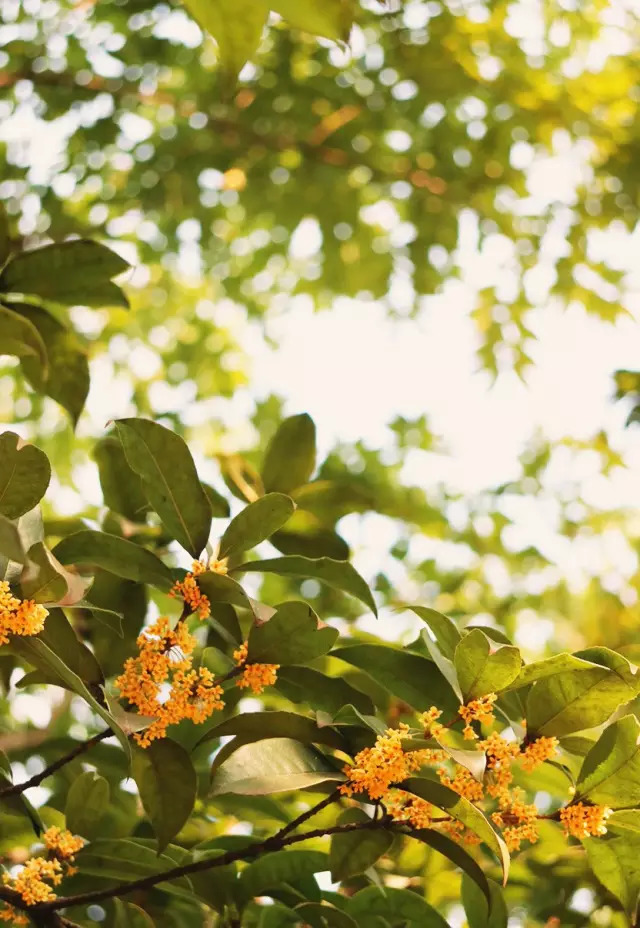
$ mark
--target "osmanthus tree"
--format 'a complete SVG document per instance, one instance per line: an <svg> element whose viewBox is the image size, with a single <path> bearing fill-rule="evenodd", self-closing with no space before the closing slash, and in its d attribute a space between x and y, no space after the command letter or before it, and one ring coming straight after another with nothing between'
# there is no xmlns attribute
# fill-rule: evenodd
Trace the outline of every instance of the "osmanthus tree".
<svg viewBox="0 0 640 928"><path fill-rule="evenodd" d="M0 455L1 649L3 675L32 695L54 686L66 692L49 731L17 743L26 778L12 782L10 763L4 761L0 796L3 858L2 919L14 925L351 926L446 925L452 899L461 898L469 925L507 925L508 911L524 912L528 924L588 924L570 902L576 887L589 887L603 924L634 924L640 884L640 725L632 709L640 688L638 669L617 651L597 646L528 663L496 628L465 625L421 604L402 604L425 624L420 636L404 648L363 633L340 634L296 590L320 584L376 613L376 602L366 582L346 559L269 553L264 543L278 546L317 495L330 492L328 481L314 480L315 444L312 420L302 414L283 421L245 492L250 498L220 532L212 533L212 516L219 516L226 497L201 482L188 447L176 433L146 418L118 419L95 451L106 505L103 520L72 531L44 527L39 507L51 477L45 453L5 431ZM257 600L252 579L266 574L291 580L290 595L280 602ZM24 794L39 785L48 795L36 810ZM193 559L189 571L177 565L184 556Z"/></svg>

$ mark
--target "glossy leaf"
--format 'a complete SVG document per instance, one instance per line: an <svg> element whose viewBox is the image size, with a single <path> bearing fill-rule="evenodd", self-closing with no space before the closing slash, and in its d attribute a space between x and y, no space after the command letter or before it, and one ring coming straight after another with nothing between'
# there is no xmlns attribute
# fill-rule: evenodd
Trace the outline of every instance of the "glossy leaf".
<svg viewBox="0 0 640 928"><path fill-rule="evenodd" d="M589 864L595 876L603 885L621 904L629 917L635 919L640 893L640 835L629 831L619 834L609 834L596 838L591 837L583 840Z"/></svg>
<svg viewBox="0 0 640 928"><path fill-rule="evenodd" d="M0 513L10 519L17 519L35 507L45 494L51 478L51 469L47 456L34 445L23 443L17 434L8 431L0 434Z"/></svg>
<svg viewBox="0 0 640 928"><path fill-rule="evenodd" d="M224 603L253 610L251 601L240 585L232 577L212 571L206 571L198 575L197 581L201 592L207 596L211 603Z"/></svg>
<svg viewBox="0 0 640 928"><path fill-rule="evenodd" d="M327 854L316 851L310 850L286 849L267 854L252 863L242 872L239 883L240 892L247 898L252 898L258 895L264 895L268 889L274 889L282 883L294 883L305 876L328 869Z"/></svg>
<svg viewBox="0 0 640 928"><path fill-rule="evenodd" d="M207 542L211 525L211 510L205 493L200 483L190 451L184 441L175 433L149 420L131 418L116 421L115 426L121 441L129 466L141 477L144 490L149 502L173 538L194 557L199 557Z"/></svg>
<svg viewBox="0 0 640 928"><path fill-rule="evenodd" d="M134 749L132 757L132 774L136 782L143 806L152 823L158 842L158 853L162 852L187 821L193 809L197 788L197 779L195 770L188 754L180 745L168 738L152 741L148 747Z"/></svg>
<svg viewBox="0 0 640 928"><path fill-rule="evenodd" d="M470 802L447 787L434 780L421 777L411 777L402 783L403 789L416 795L446 812L459 821L481 838L484 843L491 849L501 863L505 883L509 868L509 853L503 841L480 810Z"/></svg>
<svg viewBox="0 0 640 928"><path fill-rule="evenodd" d="M91 840L99 835L99 825L108 808L110 792L108 781L103 777L94 771L89 770L82 773L74 780L68 791L65 809L66 827L74 834L82 835L85 839Z"/></svg>
<svg viewBox="0 0 640 928"><path fill-rule="evenodd" d="M341 677L327 675L313 668L292 666L294 667L282 667L278 672L278 677L275 688L294 703L306 702L314 709L321 710L333 715L346 705L351 704L359 711L366 714L371 714L375 711L371 697L357 689Z"/></svg>
<svg viewBox="0 0 640 928"><path fill-rule="evenodd" d="M139 545L120 537L104 532L85 530L67 536L52 550L55 557L63 564L67 565L100 567L122 578L141 583L151 584L165 591L170 590L173 583L173 576L170 569L154 554Z"/></svg>
<svg viewBox="0 0 640 928"><path fill-rule="evenodd" d="M183 849L172 845L162 854L157 854L153 848L144 844L139 839L122 838L118 839L97 839L82 851L82 857L77 857L81 873L94 876L111 883L129 882L171 869L178 862L183 863L186 856ZM170 882L160 883L157 888L172 895L188 899L192 898L193 890L188 879L184 877ZM181 856L176 861L176 854Z"/></svg>
<svg viewBox="0 0 640 928"><path fill-rule="evenodd" d="M114 285L108 285L109 279L128 269L128 263L110 249L94 241L76 240L47 245L35 250L22 252L11 260L0 275L0 290L38 297L69 305L81 304L91 306L119 305L126 307L128 303L121 290Z"/></svg>
<svg viewBox="0 0 640 928"><path fill-rule="evenodd" d="M259 663L277 663L283 666L293 664L304 664L330 651L338 636L338 631L330 626L319 627L318 619L314 612L306 603L291 601L278 606L274 615L266 622L253 625L248 637L248 660Z"/></svg>
<svg viewBox="0 0 640 928"><path fill-rule="evenodd" d="M386 887L368 886L351 897L346 910L362 928L376 928L381 924L380 919L385 919L392 925L400 923L410 928L448 928L446 920L418 894L409 890Z"/></svg>
<svg viewBox="0 0 640 928"><path fill-rule="evenodd" d="M640 805L640 723L635 716L627 715L607 727L585 758L576 783L577 798L586 798L595 803L604 805L614 809Z"/></svg>
<svg viewBox="0 0 640 928"><path fill-rule="evenodd" d="M332 780L339 781L344 780L344 775L331 766L320 753L307 746L286 738L275 738L241 746L217 771L212 781L212 795L235 793L251 795L262 795L306 788Z"/></svg>
<svg viewBox="0 0 640 928"><path fill-rule="evenodd" d="M269 493L244 508L229 524L220 541L219 557L223 558L236 555L251 549L270 536L287 521L295 509L295 505L289 497L279 493Z"/></svg>
<svg viewBox="0 0 640 928"><path fill-rule="evenodd" d="M454 622L446 616L430 608L411 604L402 604L397 610L410 610L425 622L432 633L441 652L447 659L453 660L456 648L462 636Z"/></svg>
<svg viewBox="0 0 640 928"><path fill-rule="evenodd" d="M336 882L365 872L387 851L393 842L393 835L390 831L381 830L355 831L332 835L329 856L329 862L332 880ZM339 818L336 824L367 823L371 821L368 815L359 808L346 809Z"/></svg>
<svg viewBox="0 0 640 928"><path fill-rule="evenodd" d="M480 629L474 629L464 636L457 645L454 657L454 665L465 701L472 700L489 693L497 693L508 686L518 676L522 662L519 650L514 647L504 646L492 651L490 641Z"/></svg>
<svg viewBox="0 0 640 928"><path fill-rule="evenodd" d="M286 419L281 423L266 449L262 471L262 477L266 491L289 493L309 481L315 467L316 453L316 439L314 422L308 414L300 414Z"/></svg>
<svg viewBox="0 0 640 928"><path fill-rule="evenodd" d="M199 739L198 744L230 735L235 736L239 747L242 743L254 742L268 738L287 738L306 743L325 744L332 747L344 750L346 746L340 734L328 727L321 727L312 719L295 713L283 711L260 711L256 712L246 712L221 722L208 731Z"/></svg>
<svg viewBox="0 0 640 928"><path fill-rule="evenodd" d="M369 587L351 564L326 558L311 559L293 555L279 558L247 562L233 569L238 572L263 572L303 579L315 579L322 583L353 596L369 607L377 617L377 609Z"/></svg>
<svg viewBox="0 0 640 928"><path fill-rule="evenodd" d="M403 650L380 644L359 644L334 649L331 655L357 667L369 675L381 686L419 711L424 711L425 707L436 705L447 712L457 712L458 701L453 691L434 663L422 656Z"/></svg>

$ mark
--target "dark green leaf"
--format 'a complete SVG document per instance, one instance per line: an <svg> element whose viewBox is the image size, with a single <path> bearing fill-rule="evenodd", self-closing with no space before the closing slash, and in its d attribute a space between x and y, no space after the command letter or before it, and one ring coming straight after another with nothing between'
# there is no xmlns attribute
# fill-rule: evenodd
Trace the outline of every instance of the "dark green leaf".
<svg viewBox="0 0 640 928"><path fill-rule="evenodd" d="M298 917L313 928L358 928L357 923L344 911L332 905L319 903L305 902L295 907L294 911Z"/></svg>
<svg viewBox="0 0 640 928"><path fill-rule="evenodd" d="M491 899L491 892L489 883L482 869L470 854L456 841L434 829L420 829L412 832L411 837L421 841L448 859L463 871L463 879L471 879L479 889L485 908L487 905L487 901Z"/></svg>
<svg viewBox="0 0 640 928"><path fill-rule="evenodd" d="M332 656L348 662L366 672L381 686L419 711L423 711L431 705L435 705L448 713L456 713L459 706L458 701L453 691L434 663L422 656L381 644L360 644L336 649L332 652Z"/></svg>
<svg viewBox="0 0 640 928"><path fill-rule="evenodd" d="M369 696L354 687L341 677L329 676L315 669L306 667L282 667L278 672L278 677L275 688L295 704L306 702L314 709L324 711L333 716L345 705L352 704L360 713L373 714L374 710L373 702Z"/></svg>
<svg viewBox="0 0 640 928"><path fill-rule="evenodd" d="M26 560L26 555L23 548L19 530L17 524L0 513L0 555L20 564L24 564Z"/></svg>
<svg viewBox="0 0 640 928"><path fill-rule="evenodd" d="M418 894L405 889L379 888L375 886L368 886L351 897L346 910L356 921L360 928L377 928L381 925L380 918L388 920L390 924L395 925L400 923L408 928L447 928L448 922Z"/></svg>
<svg viewBox="0 0 640 928"><path fill-rule="evenodd" d="M279 493L269 493L244 508L230 523L224 533L220 542L219 557L224 558L238 554L251 549L271 535L286 522L295 509L295 505L289 497Z"/></svg>
<svg viewBox="0 0 640 928"><path fill-rule="evenodd" d="M126 902L116 898L114 901L114 907L116 915L114 928L154 928L154 923L148 913L138 906L132 903Z"/></svg>
<svg viewBox="0 0 640 928"><path fill-rule="evenodd" d="M84 849L77 859L81 874L91 875L112 883L129 882L171 869L176 863L188 862L189 856L182 848L172 845L162 854L158 855L151 847L144 844L141 839L119 838L121 839L97 839ZM188 879L184 877L170 882L157 884L157 888L173 895L190 899L193 897L193 890Z"/></svg>
<svg viewBox="0 0 640 928"><path fill-rule="evenodd" d="M35 507L44 495L50 482L51 470L47 456L34 445L26 444L14 432L5 432L0 435L0 513L10 519L16 519Z"/></svg>
<svg viewBox="0 0 640 928"><path fill-rule="evenodd" d="M142 479L144 490L151 505L173 538L194 557L199 557L207 542L211 526L211 511L208 500L198 478L193 458L185 442L175 433L149 420L134 418L116 420L115 425L129 465Z"/></svg>
<svg viewBox="0 0 640 928"><path fill-rule="evenodd" d="M284 883L294 883L305 876L328 869L328 860L326 854L317 851L297 850L282 850L266 854L252 863L242 872L239 882L239 888L244 897L248 899L265 894L267 890L272 890Z"/></svg>
<svg viewBox="0 0 640 928"><path fill-rule="evenodd" d="M239 583L229 576L212 571L206 571L198 575L197 580L200 591L207 596L211 603L223 603L243 607L252 611L252 604Z"/></svg>
<svg viewBox="0 0 640 928"><path fill-rule="evenodd" d="M226 498L211 486L206 483L202 483L203 489L208 499L210 506L213 518L227 518L230 514L230 507Z"/></svg>
<svg viewBox="0 0 640 928"><path fill-rule="evenodd" d="M9 262L0 276L0 289L6 292L23 294L70 305L106 306L112 305L129 306L121 290L114 285L107 286L110 279L128 269L129 265L116 253L95 241L75 240L46 246L19 254Z"/></svg>
<svg viewBox="0 0 640 928"><path fill-rule="evenodd" d="M90 583L79 576L66 570L47 548L39 541L28 550L26 565L20 577L21 597L35 600L39 603L58 605L72 605L82 599Z"/></svg>
<svg viewBox="0 0 640 928"><path fill-rule="evenodd" d="M122 578L141 583L152 584L165 591L170 590L173 584L173 576L170 569L154 554L138 545L123 538L103 532L85 530L67 536L54 548L53 553L62 564L69 564L77 566L95 566L100 567Z"/></svg>
<svg viewBox="0 0 640 928"><path fill-rule="evenodd" d="M277 663L281 665L304 664L330 651L338 636L337 630L327 625L319 629L317 616L306 603L291 601L279 605L274 615L266 622L253 625L248 637L248 660L257 663Z"/></svg>
<svg viewBox="0 0 640 928"><path fill-rule="evenodd" d="M474 629L464 636L457 645L454 657L454 664L465 702L490 693L497 693L508 686L518 676L522 662L519 650L511 646L500 647L491 654L491 645L485 634L479 629Z"/></svg>
<svg viewBox="0 0 640 928"><path fill-rule="evenodd" d="M501 888L492 880L488 884L490 891L490 899L489 903L475 882L465 873L462 880L462 900L469 928L506 928L508 921L508 913Z"/></svg>
<svg viewBox="0 0 640 928"><path fill-rule="evenodd" d="M315 426L311 417L306 414L301 414L285 419L280 425L273 437L266 451L262 471L262 478L266 490L288 493L307 483L315 468L316 452L316 443Z"/></svg>
<svg viewBox="0 0 640 928"><path fill-rule="evenodd" d="M65 664L76 675L86 684L90 686L103 684L104 679L100 666L94 654L85 644L80 641L70 623L61 609L51 609L46 619L43 631L36 637L51 649ZM47 672L46 660L40 666L41 671Z"/></svg>
<svg viewBox="0 0 640 928"><path fill-rule="evenodd" d="M233 571L274 573L283 576L289 576L301 579L315 579L336 589L354 596L370 608L377 617L377 609L369 587L351 564L326 558L311 559L293 555L279 558L249 562L235 567Z"/></svg>
<svg viewBox="0 0 640 928"><path fill-rule="evenodd" d="M576 798L586 798L595 803L616 809L640 805L640 723L633 715L628 715L608 726L586 756L579 774L576 786Z"/></svg>
<svg viewBox="0 0 640 928"><path fill-rule="evenodd" d="M195 770L188 754L180 745L168 738L153 741L146 749L136 748L132 756L132 774L136 782L143 806L152 823L158 842L158 853L162 852L187 821L193 809L197 790L197 779Z"/></svg>
<svg viewBox="0 0 640 928"><path fill-rule="evenodd" d="M241 746L218 770L212 780L212 794L234 793L253 795L262 795L306 788L333 780L339 781L344 780L344 775L331 766L319 752L305 745L287 738L275 738Z"/></svg>
<svg viewBox="0 0 640 928"><path fill-rule="evenodd" d="M423 620L432 633L441 652L447 659L453 660L456 648L462 636L454 622L446 616L430 608L417 605L401 604L397 610L410 610Z"/></svg>
<svg viewBox="0 0 640 928"><path fill-rule="evenodd" d="M452 790L436 781L422 777L412 777L402 783L402 789L411 792L449 814L459 821L481 838L484 843L494 852L501 864L505 883L507 878L509 867L509 854L505 844L481 811L470 802L457 794Z"/></svg>
<svg viewBox="0 0 640 928"><path fill-rule="evenodd" d="M0 354L21 357L34 357L41 368L43 378L47 377L47 354L46 347L39 332L29 320L5 306L0 305Z"/></svg>
<svg viewBox="0 0 640 928"><path fill-rule="evenodd" d="M337 560L348 560L350 552L348 544L334 531L320 527L298 531L289 531L289 526L286 531L276 532L270 539L271 544L279 551L286 555L299 555L310 558L328 557Z"/></svg>
<svg viewBox="0 0 640 928"><path fill-rule="evenodd" d="M110 791L108 781L94 771L85 771L76 778L71 785L67 795L65 810L66 827L72 832L90 840L99 835L98 827L102 818L108 809Z"/></svg>
<svg viewBox="0 0 640 928"><path fill-rule="evenodd" d="M379 830L354 831L332 835L329 856L331 875L334 883L365 872L387 851L393 842L393 833L381 829ZM371 821L368 815L359 808L346 809L339 818L337 824L366 823Z"/></svg>
<svg viewBox="0 0 640 928"><path fill-rule="evenodd" d="M225 736L236 735L237 745L273 738L288 738L305 743L318 743L344 750L346 746L340 734L329 727L321 727L312 719L294 713L283 711L261 711L257 712L246 712L223 721L205 733L198 742L199 744Z"/></svg>
<svg viewBox="0 0 640 928"><path fill-rule="evenodd" d="M10 308L28 320L37 330L46 346L48 358L48 368L44 373L39 361L31 357L22 357L21 364L25 377L36 391L49 396L66 409L75 425L84 406L89 389L89 369L87 352L85 346L74 332L67 329L42 308L25 304L11 303Z"/></svg>
<svg viewBox="0 0 640 928"><path fill-rule="evenodd" d="M121 442L117 438L109 436L97 442L94 448L93 456L98 467L99 476L105 504L108 508L135 522L143 521L148 504L139 476L128 465Z"/></svg>

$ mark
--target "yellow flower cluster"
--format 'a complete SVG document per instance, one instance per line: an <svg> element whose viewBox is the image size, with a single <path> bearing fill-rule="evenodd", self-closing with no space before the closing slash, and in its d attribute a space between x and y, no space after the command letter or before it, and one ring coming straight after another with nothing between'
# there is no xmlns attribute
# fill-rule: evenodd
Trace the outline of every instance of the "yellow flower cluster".
<svg viewBox="0 0 640 928"><path fill-rule="evenodd" d="M3 883L19 894L27 905L34 905L55 899L56 895L50 885L44 881L49 880L55 887L61 883L63 876L61 862L56 859L48 860L41 857L34 857L27 861L17 876L13 877L8 874L3 874Z"/></svg>
<svg viewBox="0 0 640 928"><path fill-rule="evenodd" d="M403 790L392 788L385 798L385 807L396 822L405 822L417 829L432 827L433 822L433 806L426 801Z"/></svg>
<svg viewBox="0 0 640 928"><path fill-rule="evenodd" d="M482 783L474 777L468 769L460 765L456 765L453 778L449 777L445 768L440 768L438 771L440 782L471 802L480 802L484 797L484 788Z"/></svg>
<svg viewBox="0 0 640 928"><path fill-rule="evenodd" d="M404 752L401 741L408 737L409 727L402 722L398 729L389 729L382 735L378 736L373 747L363 749L356 755L353 765L347 765L342 769L348 778L348 782L339 788L344 795L351 796L355 793L366 792L372 800L384 798L392 785L399 784L422 766L433 758L434 752L428 749Z"/></svg>
<svg viewBox="0 0 640 928"><path fill-rule="evenodd" d="M531 772L543 763L551 758L555 755L558 744L558 739L554 737L547 737L543 736L525 745L520 757L522 769L526 772Z"/></svg>
<svg viewBox="0 0 640 928"><path fill-rule="evenodd" d="M506 791L499 797L499 811L492 814L492 820L502 831L504 840L510 852L520 850L522 841L526 840L534 844L539 838L537 823L538 810L535 804L525 804L524 799L524 792L517 787L510 791Z"/></svg>
<svg viewBox="0 0 640 928"><path fill-rule="evenodd" d="M590 836L600 836L606 834L607 830L606 822L613 812L611 808L599 805L589 805L581 802L570 805L560 810L560 819L566 836L572 835L577 838L584 838Z"/></svg>
<svg viewBox="0 0 640 928"><path fill-rule="evenodd" d="M445 733L445 727L438 721L442 714L441 710L433 706L426 711L420 714L418 718L419 723L424 729L424 734L425 738L430 738L438 739Z"/></svg>
<svg viewBox="0 0 640 928"><path fill-rule="evenodd" d="M188 718L196 724L204 722L213 712L223 708L222 688L215 683L213 674L206 668L193 669L191 655L197 642L182 622L172 630L167 617L161 617L151 626L143 630L137 640L139 653L125 662L122 674L114 681L122 697L137 708L141 715L154 719L144 731L135 733L134 737L140 746L146 747L154 740L164 737L168 726ZM163 689L168 686L169 692L162 700Z"/></svg>
<svg viewBox="0 0 640 928"><path fill-rule="evenodd" d="M507 793L513 778L511 767L513 760L521 755L517 744L507 741L496 732L492 732L487 739L480 741L478 747L485 753L487 762L487 770L489 774L487 786L487 793L494 798L500 798Z"/></svg>
<svg viewBox="0 0 640 928"><path fill-rule="evenodd" d="M83 838L74 835L67 830L61 829L57 826L52 826L43 833L42 839L47 849L58 859L73 861L76 853L82 849L85 843Z"/></svg>
<svg viewBox="0 0 640 928"><path fill-rule="evenodd" d="M277 679L277 672L280 666L279 664L274 664L246 663L248 652L248 643L246 640L240 647L233 652L233 657L239 667L243 668L242 674L237 681L236 685L240 688L249 688L256 694L262 693L265 687L273 685Z"/></svg>
<svg viewBox="0 0 640 928"><path fill-rule="evenodd" d="M202 593L195 577L207 570L208 565L200 561L196 560L192 562L192 571L186 574L183 580L175 583L169 594L172 597L181 597L190 608L193 614L198 613L200 620L206 620L210 615L210 602L207 596Z"/></svg>
<svg viewBox="0 0 640 928"><path fill-rule="evenodd" d="M0 645L8 644L10 635L30 636L36 635L42 631L48 613L47 609L31 600L21 600L12 595L8 582L3 580L0 584Z"/></svg>
<svg viewBox="0 0 640 928"><path fill-rule="evenodd" d="M477 736L471 725L471 721L476 721L486 724L490 724L494 721L493 706L497 698L496 694L487 694L469 702L465 705L461 705L459 709L459 714L465 723L463 734L464 738L468 740L476 740Z"/></svg>
<svg viewBox="0 0 640 928"><path fill-rule="evenodd" d="M5 902L5 907L0 910L0 921L11 922L13 926L25 926L29 924L30 920L25 914L14 909L14 907L6 903Z"/></svg>

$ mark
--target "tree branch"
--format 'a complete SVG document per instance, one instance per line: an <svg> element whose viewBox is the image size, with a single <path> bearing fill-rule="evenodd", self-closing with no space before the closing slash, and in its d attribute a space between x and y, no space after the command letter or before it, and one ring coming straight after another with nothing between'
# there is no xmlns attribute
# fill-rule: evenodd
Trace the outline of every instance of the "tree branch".
<svg viewBox="0 0 640 928"><path fill-rule="evenodd" d="M0 790L0 799L22 793L28 789L37 786L45 779L79 756L86 752L96 744L111 736L113 732L111 728L108 728L103 731L83 742L79 744L67 754L63 756L46 767L40 773L35 775L28 780L20 783L4 787Z"/></svg>
<svg viewBox="0 0 640 928"><path fill-rule="evenodd" d="M75 905L84 905L126 895L139 890L149 889L158 884L189 875L228 865L237 861L255 858L262 854L280 850L286 847L315 838L356 831L390 829L392 822L388 819L358 823L350 823L327 828L321 828L299 834L280 837L276 835L242 849L227 852L216 857L197 861L126 883L122 883L110 888L83 893L73 896L59 897L50 902L31 907L25 907L24 903L18 907L32 915L36 915Z"/></svg>
<svg viewBox="0 0 640 928"><path fill-rule="evenodd" d="M329 805L338 799L340 795L340 790L336 789L326 797L284 826L274 837L276 839L281 839L283 838L302 824L317 814Z"/></svg>

